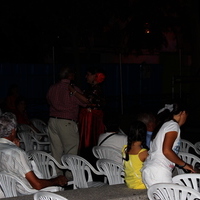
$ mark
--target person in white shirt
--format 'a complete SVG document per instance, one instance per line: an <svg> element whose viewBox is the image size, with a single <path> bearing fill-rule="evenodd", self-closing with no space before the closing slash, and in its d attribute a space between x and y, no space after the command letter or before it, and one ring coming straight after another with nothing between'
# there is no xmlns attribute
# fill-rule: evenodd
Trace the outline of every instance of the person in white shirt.
<svg viewBox="0 0 200 200"><path fill-rule="evenodd" d="M67 178L64 176L59 176L55 178L47 180L48 179L41 179L36 176L36 175L33 171L31 164L26 153L23 149L19 148L19 140L16 135L17 126L16 117L13 113L6 112L0 116L0 171L5 171L13 174L19 177L28 187L33 188L39 190L46 187L53 186L63 186L67 184L68 182Z"/></svg>
<svg viewBox="0 0 200 200"><path fill-rule="evenodd" d="M107 120L106 118L104 122L106 131L105 133L100 134L98 141L98 146L106 146L111 147L118 150L120 153L123 147L123 146L127 144L127 136L119 127L119 123L117 117L113 117L108 119Z"/></svg>
<svg viewBox="0 0 200 200"><path fill-rule="evenodd" d="M175 103L171 104L166 104L164 108L159 111L157 118L158 119L157 124L152 136L153 140L150 147L149 155L145 161L142 170L142 176L143 182L148 189L152 185L158 183L172 183L172 171L175 165L175 164L184 169L189 171L194 172L192 165L186 163L186 162L179 158L178 154L180 146L180 128L185 122L187 118L188 113L186 107L181 103Z"/></svg>

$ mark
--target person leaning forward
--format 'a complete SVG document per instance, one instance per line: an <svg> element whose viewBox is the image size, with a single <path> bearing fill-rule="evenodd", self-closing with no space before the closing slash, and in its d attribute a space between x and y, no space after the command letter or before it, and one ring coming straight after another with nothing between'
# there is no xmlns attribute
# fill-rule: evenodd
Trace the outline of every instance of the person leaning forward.
<svg viewBox="0 0 200 200"><path fill-rule="evenodd" d="M0 171L5 171L9 173L13 174L20 178L28 187L33 188L38 190L51 186L63 186L67 185L68 181L66 177L64 176L60 176L50 179L44 179L38 178L34 172L27 154L26 153L23 149L19 148L19 140L16 136L16 132L17 126L16 116L12 113L8 112L6 112L0 116ZM0 193L0 198L4 196L1 190ZM26 193L25 190L24 193Z"/></svg>
<svg viewBox="0 0 200 200"><path fill-rule="evenodd" d="M79 141L79 135L77 123L79 110L79 106L86 106L87 100L82 94L81 90L75 86L71 86L71 83L74 79L74 72L68 67L62 67L60 71L60 81L51 86L47 94L47 99L50 106L50 116L48 124L48 129L50 137L51 142L51 146L52 156L61 164L61 158L63 154L72 154L77 155L78 151ZM63 174L63 172L57 168L57 174ZM70 178L72 177L67 177Z"/></svg>

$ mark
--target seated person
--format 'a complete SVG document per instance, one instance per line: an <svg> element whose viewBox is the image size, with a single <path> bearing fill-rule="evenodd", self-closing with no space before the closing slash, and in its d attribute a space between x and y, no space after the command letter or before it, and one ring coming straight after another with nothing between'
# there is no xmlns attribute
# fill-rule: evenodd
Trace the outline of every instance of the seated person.
<svg viewBox="0 0 200 200"><path fill-rule="evenodd" d="M30 126L32 128L33 128L34 131L38 133L40 132L32 123L29 119L27 114L26 105L27 107L26 102L26 100L22 97L21 96L17 98L15 104L15 109L14 114L15 114L17 119L17 123L20 125L21 124L26 124Z"/></svg>
<svg viewBox="0 0 200 200"><path fill-rule="evenodd" d="M143 122L146 126L147 130L146 139L146 144L149 149L150 147L151 137L156 125L156 118L153 113L149 112L142 112L138 114L137 119L139 121Z"/></svg>
<svg viewBox="0 0 200 200"><path fill-rule="evenodd" d="M125 145L122 151L123 158L124 162L125 178L126 185L130 188L135 189L144 189L146 188L143 182L142 181L141 169L143 165L143 163L146 159L148 155L148 152L146 146L146 128L145 124L140 121L135 121L131 126L128 134L128 138L127 145Z"/></svg>
<svg viewBox="0 0 200 200"><path fill-rule="evenodd" d="M15 115L12 113L7 112L0 116L0 170L2 171L6 171L14 174L24 181L24 182L28 187L33 188L39 190L46 187L53 186L63 186L67 184L68 182L66 177L64 176L58 176L58 177L47 180L48 179L42 179L38 178L32 170L32 167L27 155L25 151L20 148L19 147L19 141L16 136L16 130L17 124Z"/></svg>
<svg viewBox="0 0 200 200"><path fill-rule="evenodd" d="M121 152L122 149L125 144L127 144L127 135L126 135L121 131L119 131L119 124L118 119L114 118L116 117L111 117L109 118L105 118L105 119L104 123L106 127L105 128L106 132L101 134L100 135L98 141L98 146L106 146L111 147Z"/></svg>
<svg viewBox="0 0 200 200"><path fill-rule="evenodd" d="M14 84L10 85L10 86L8 90L8 94L5 100L5 110L11 112L13 112L15 109L15 102L16 100L19 96L19 88L17 84Z"/></svg>

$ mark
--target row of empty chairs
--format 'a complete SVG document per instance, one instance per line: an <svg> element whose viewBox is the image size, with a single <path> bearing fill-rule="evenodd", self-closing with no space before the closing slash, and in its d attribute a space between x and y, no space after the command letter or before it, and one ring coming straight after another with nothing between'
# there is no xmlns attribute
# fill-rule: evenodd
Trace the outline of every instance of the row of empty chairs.
<svg viewBox="0 0 200 200"><path fill-rule="evenodd" d="M42 173L44 177L43 178L49 179L57 176L56 171L56 167L63 170L70 170L72 173L73 177L73 181L68 182L68 186L73 184L73 189L84 188L92 187L96 187L106 185L104 184L106 183L93 181L93 178L92 173L96 174L97 175L105 175L100 171L96 170L88 161L81 157L77 155L70 155L72 154L63 155L61 159L62 165L57 162L51 155L47 153L42 151L33 150L28 152L27 152L29 156L30 159L34 160L35 163L40 172Z"/></svg>
<svg viewBox="0 0 200 200"><path fill-rule="evenodd" d="M24 149L26 152L32 150L40 150L48 152L50 152L50 141L43 141L39 140L39 139L44 136L43 135L39 135L38 133L38 135L34 134L27 130L23 130L25 131L19 131L17 134L20 140L20 147Z"/></svg>
<svg viewBox="0 0 200 200"><path fill-rule="evenodd" d="M47 124L41 120L36 118L34 118L30 120L36 128L40 131L40 133L36 132L32 127L26 124L22 124L18 126L18 130L17 134L20 140L20 147L24 149L25 151L34 150L40 150L48 152L51 152L50 145L49 137L48 132Z"/></svg>
<svg viewBox="0 0 200 200"><path fill-rule="evenodd" d="M99 187L104 185L107 183L93 181L92 172L98 175L103 175L103 173L95 169L88 161L81 157L76 155L64 155L62 158L62 165L59 164L49 153L41 151L33 150L28 152L29 159L34 161L38 169L41 173L43 177L41 178L49 179L57 176L56 172L55 167L65 170L71 170L73 177L73 181L69 181L67 185L73 185L74 189L82 188L95 187ZM21 196L19 195L32 194L39 191L31 188L30 188L23 183L23 181L13 174L10 174L4 171L0 172L1 182L0 180L0 185L6 197ZM51 187L45 188L42 190L49 191L57 191L63 188L55 186L57 188ZM20 193L17 189L17 185L20 185L26 193Z"/></svg>

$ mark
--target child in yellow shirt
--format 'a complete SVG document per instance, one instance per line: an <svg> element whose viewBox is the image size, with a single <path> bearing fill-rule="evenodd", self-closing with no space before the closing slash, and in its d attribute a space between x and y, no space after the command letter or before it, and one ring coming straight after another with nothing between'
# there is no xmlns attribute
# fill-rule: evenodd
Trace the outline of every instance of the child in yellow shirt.
<svg viewBox="0 0 200 200"><path fill-rule="evenodd" d="M146 146L146 125L143 123L139 121L135 121L131 126L128 134L128 138L127 145L124 146L122 150L123 157L124 163L123 161L125 173L125 180L126 184L129 188L136 189L146 189L146 188L142 181L141 170L143 163L147 157L148 156L148 152Z"/></svg>

